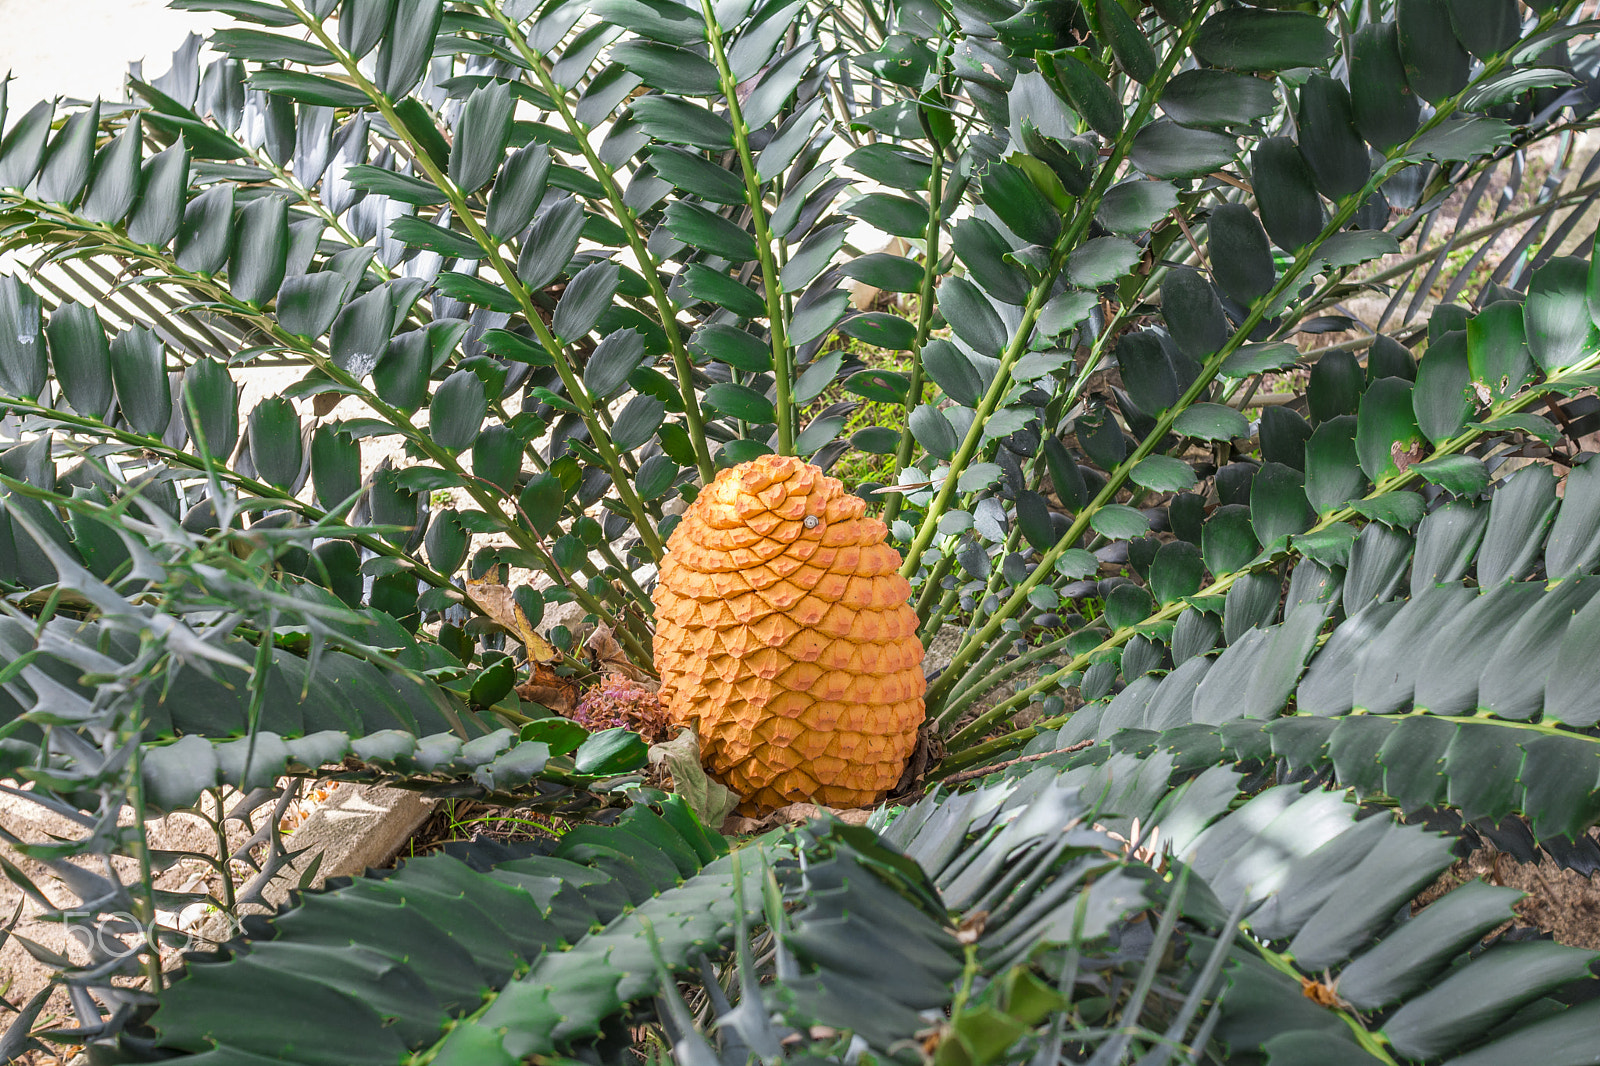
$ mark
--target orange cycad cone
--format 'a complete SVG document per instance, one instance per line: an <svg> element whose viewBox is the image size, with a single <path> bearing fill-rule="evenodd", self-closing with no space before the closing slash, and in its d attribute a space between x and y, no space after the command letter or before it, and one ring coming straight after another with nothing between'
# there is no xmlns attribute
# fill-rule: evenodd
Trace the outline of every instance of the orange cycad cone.
<svg viewBox="0 0 1600 1066"><path fill-rule="evenodd" d="M844 808L874 804L897 782L915 745L924 713L923 653L907 580L897 573L901 559L886 542L886 526L864 516L864 503L818 469L796 458L767 455L724 471L704 489L671 535L654 598L657 623L654 652L662 683L660 695L677 724L697 730L707 770L745 798L745 810L765 810L804 800Z"/></svg>

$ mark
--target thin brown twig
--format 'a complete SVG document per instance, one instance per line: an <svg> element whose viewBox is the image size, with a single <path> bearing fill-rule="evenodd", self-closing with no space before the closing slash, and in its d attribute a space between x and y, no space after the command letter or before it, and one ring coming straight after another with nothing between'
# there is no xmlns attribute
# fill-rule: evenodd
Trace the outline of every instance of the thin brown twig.
<svg viewBox="0 0 1600 1066"><path fill-rule="evenodd" d="M940 780L936 784L951 786L970 780L988 776L1016 765L1038 761L1051 756L1074 753L1086 749L1096 742L1092 739L1086 739L1062 749L1022 756L996 764L962 772Z"/></svg>
<svg viewBox="0 0 1600 1066"><path fill-rule="evenodd" d="M1193 250L1201 264L1205 264L1207 260L1206 253L1197 243L1181 212L1174 210L1172 214L1175 221L1187 242Z"/></svg>

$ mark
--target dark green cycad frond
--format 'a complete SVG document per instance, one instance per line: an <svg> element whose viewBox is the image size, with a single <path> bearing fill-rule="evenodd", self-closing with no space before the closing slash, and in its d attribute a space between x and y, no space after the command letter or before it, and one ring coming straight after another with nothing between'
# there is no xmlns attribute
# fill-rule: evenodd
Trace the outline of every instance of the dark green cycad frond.
<svg viewBox="0 0 1600 1066"><path fill-rule="evenodd" d="M1594 1011L1556 1000L1587 979L1592 953L1539 941L1501 943L1469 961L1461 953L1509 915L1517 893L1474 883L1451 891L1407 921L1395 915L1453 859L1449 839L1360 810L1339 796L1281 785L1232 810L1241 780L1220 768L1169 792L1170 756L1115 755L1106 766L1034 770L1026 776L877 816L878 831L826 822L754 842L729 855L672 807L632 809L616 827L578 830L541 857L464 846L381 877L307 896L233 946L232 961L197 963L163 998L153 1021L163 1046L231 1059L245 1053L316 1063L370 1029L373 1062L423 1048L442 1061L513 1062L529 1054L621 1054L634 1025L658 1022L678 1057L840 1060L854 1040L893 1058L922 1045L941 1063L1021 1062L1039 1053L1068 1061L1197 1061L1201 1046L1288 1063L1314 1040L1339 1049L1340 1061L1419 1061L1470 1052L1487 1061L1518 1039L1542 1048L1596 1029ZM230 1007L262 992L306 1006L298 1032L240 1015ZM412 925L370 921L374 911L403 902L417 916ZM701 1021L686 1009L672 974L695 990ZM1321 1001L1307 997L1305 983L1329 981ZM1159 875L1140 860L1154 857L1169 869ZM471 1013L442 1034L446 1015Z"/></svg>
<svg viewBox="0 0 1600 1066"><path fill-rule="evenodd" d="M680 802L670 800L660 814L636 805L614 826L576 828L552 848L452 845L446 854L406 862L397 870L305 895L272 920L251 920L250 937L230 945L231 958L192 962L188 976L165 994L152 1022L163 1048L226 1058L260 1055L286 1061L394 1061L409 1048L429 1047L444 1038L450 1018L480 1017L486 994L491 1012L507 1012L516 1019L512 1037L532 1050L592 1038L619 1009L658 990L647 929L674 970L686 970L692 956L722 938L733 917L735 864L721 838L700 828ZM465 1020L439 1053L492 1055L491 1029L474 1029ZM264 996L296 1005L292 1027L279 1013L239 1008ZM764 871L753 853L743 868L748 898L759 898Z"/></svg>
<svg viewBox="0 0 1600 1066"><path fill-rule="evenodd" d="M451 549L476 534L504 533L513 546L476 559L475 573L495 564L582 573L570 591L591 615L618 619L618 636L635 658L648 663L647 599L630 572L659 558L671 492L763 450L775 423L802 434L806 454L837 455L844 407L797 428L794 408L816 398L841 370L836 358L805 368L845 309L830 265L842 242L829 210L845 183L818 160L833 59L814 24L780 4L721 7L710 25L693 10L662 15L628 4L611 11L625 39L573 3L471 16L426 3L351 25L361 14L310 9L222 5L222 10L270 28L222 31L215 45L229 57L200 69L193 48L177 53L171 75L132 87L149 109L135 119L105 118L116 139L103 150L82 203L34 197L26 138L16 139L7 208L35 222L13 232L19 248L44 249L82 290L121 318L149 322L180 360L232 360L237 350L310 362L315 369L287 395L324 409L341 395L362 398L379 416L328 427L353 441L397 432L421 461L410 490L463 489L474 504L429 562L460 563ZM304 476L259 411L246 449L218 457L226 471L293 494ZM447 59L409 96L395 94L393 72L431 32ZM731 166L704 151L725 110L738 114L740 155ZM146 265L136 290L112 289L95 256L127 257ZM795 320L741 328L736 315L766 319L786 291L801 301ZM631 366L603 368L607 340L636 336ZM323 509L344 501L320 490L330 444L310 457ZM139 129L168 151L140 166ZM372 85L355 63L369 44L379 58ZM411 516L416 544L395 545L414 559L428 515ZM756 288L728 271L760 259ZM788 242L796 260L778 277L776 243ZM424 595L422 614L450 605L444 591ZM105 437L93 414L73 431ZM528 481L560 490L527 498ZM310 31L311 41L274 31L290 26ZM520 522L530 503L540 535ZM481 399L464 371L483 379Z"/></svg>
<svg viewBox="0 0 1600 1066"><path fill-rule="evenodd" d="M1141 585L1116 578L1094 590L1106 598L1103 616L1071 636L1043 644L988 672L994 681L1037 668L1040 678L957 733L957 747L969 747L1010 710L1059 686L1077 686L1090 701L1106 695L1119 670L1130 684L1150 670L1179 669L1192 685L1207 665L1193 656L1247 637L1265 661L1289 670L1310 651L1321 623L1306 612L1275 651L1249 632L1276 618L1284 585L1270 570L1303 559L1289 587L1290 605L1322 597L1316 587L1329 576L1317 568L1360 564L1364 574L1343 610L1349 614L1403 575L1411 541L1384 536L1382 526L1414 527L1426 508L1456 497L1447 514L1460 516L1458 535L1482 534L1463 509L1486 489L1497 459L1531 436L1554 444L1559 432L1542 417L1523 412L1536 400L1569 394L1591 378L1597 353L1582 294L1583 272L1572 272L1523 307L1504 301L1470 318L1439 310L1440 331L1417 365L1406 348L1381 337L1365 371L1346 353L1331 350L1314 368L1307 393L1310 420L1288 409L1268 408L1257 430L1262 461L1241 457L1214 470L1215 506L1195 493L1178 493L1165 508L1173 542L1150 536L1130 542L1127 559ZM1481 579L1491 585L1531 572L1555 496L1553 482L1527 481L1528 514L1498 523ZM1282 705L1295 680L1250 667L1236 675L1250 680L1228 712L1257 718ZM1442 533L1455 525L1443 517L1431 528L1424 566L1440 581L1453 580L1465 573L1477 541L1454 543ZM1586 572L1593 564L1585 546L1587 505L1565 520L1551 577ZM968 707L982 687L971 677L958 687L943 714L949 718ZM1198 433L1227 418L1198 406L1185 412L1187 427ZM1101 433L1078 420L1076 437L1093 448ZM1534 361L1524 336L1537 336L1540 360Z"/></svg>
<svg viewBox="0 0 1600 1066"><path fill-rule="evenodd" d="M50 575L34 574L34 585L53 585L74 609L90 611L93 620L56 618L39 625L18 617L0 619L7 660L23 667L0 697L0 725L7 728L4 770L45 784L59 769L46 754L48 729L79 726L73 715L50 708L56 698L90 705L102 674L135 667L149 655L143 632L157 614L121 598L124 593L152 598L177 619L196 618L205 638L191 638L182 622L157 624L157 632L177 644L156 696L145 701L140 728L146 798L158 810L192 807L202 791L225 784L244 791L271 785L287 771L307 773L344 764L356 777L394 775L458 787L469 782L488 793L544 788L555 800L571 795L564 782L579 783L636 769L643 750L638 743L593 762L614 738L579 736L553 753L536 727L526 739L499 724L492 709L506 694L480 691L461 662L433 641L419 641L388 616L365 617L288 569L246 579L225 569L190 570L186 557L209 549L227 559L245 537L237 533L214 545L182 528L156 504L128 505L138 489L101 475L99 483L117 494L118 510L6 481L6 539ZM279 562L294 555L311 536L285 531L278 539ZM206 628L223 602L240 613L221 631ZM27 444L32 459L49 464L47 449ZM257 644L278 643L263 660Z"/></svg>
<svg viewBox="0 0 1600 1066"><path fill-rule="evenodd" d="M1394 45L1392 23L1362 31L1364 72L1356 101L1339 81L1317 74L1294 97L1276 98L1270 81L1217 69L1176 72L1158 94L1133 51L1117 53L1113 27L1088 25L1111 50L1108 67L1089 69L1064 40L1035 55L1016 48L1015 31L990 11L958 7L963 29L985 53L1011 46L1007 64L957 69L971 86L995 78L1013 118L1035 89L1035 62L1049 87L1078 113L1062 116L1069 132L1110 159L1097 173L1095 154L1048 153L1048 138L1022 136L1033 158L1025 179L1014 155L984 173L979 193L1016 267L1043 272L1048 302L1035 318L1032 302L1002 340L1026 342L1027 358L995 367L991 333L951 317L955 337L923 352L927 372L958 405L911 422L931 457L955 456L941 489L939 465L912 472L934 482L906 498L926 513L911 549L916 560L926 634L957 616L970 619L954 661L929 694L942 729L954 732L952 769L968 764L961 752L1023 704L1017 699L954 729L981 694L1062 652L1096 647L1070 600L1111 593L1081 584L1102 561L1121 562L1115 542L1127 542L1130 567L1164 606L1200 590L1194 550L1166 549L1152 585L1152 564L1168 530L1199 548L1200 487L1212 467L1193 448L1238 455L1248 429L1222 405L1254 393L1264 378L1311 361L1287 340L1296 332L1348 327L1329 310L1359 288L1360 265L1400 250L1439 206L1446 174L1430 160L1460 159L1486 182L1499 155L1535 133L1469 111L1489 106L1483 91L1440 104L1466 117L1426 126L1374 105L1375 93L1411 98L1406 80L1427 72L1384 61ZM1254 480L1255 461L1215 474L1222 504L1258 504L1238 535L1220 539L1212 573L1229 572L1276 539L1296 533L1398 468L1388 452L1399 442L1403 464L1460 434L1489 417L1458 395L1467 383L1436 374L1415 386L1420 432L1412 418L1412 388L1385 376L1416 377L1387 358L1396 344L1373 344L1368 373L1347 404L1333 396L1331 413L1363 416L1330 428L1307 449L1305 418L1269 408L1258 435L1265 476ZM1159 26L1195 27L1194 50L1205 63L1242 72L1271 71L1284 62L1337 65L1337 41L1313 20L1282 12L1158 11L1142 12L1160 51ZM1071 218L1089 204L1111 235L1095 235L1046 268L1040 245L1056 232L1049 191L1057 178L1067 194L1053 202ZM955 243L972 279L996 309L1021 303L1013 279L963 249L979 247L977 224L962 222ZM1086 94L1090 81L1106 86L1117 109L1160 107L1168 117L1141 130L1128 147ZM1586 319L1543 350L1545 372L1583 372L1593 355ZM1488 367L1474 359L1488 399L1499 405L1515 394L1532 367ZM1248 158L1251 185L1193 187L1188 177L1227 168ZM1495 43L1475 76L1492 85L1515 52L1515 36ZM1116 632L1141 615L1158 632L1171 617L1126 603L1106 612ZM1421 198L1391 218L1384 197L1414 175ZM1472 474L1471 466L1445 459L1422 472L1441 485ZM1574 291L1554 260L1540 271L1569 311ZM1109 184L1123 153L1149 180ZM1099 301L1106 322L1069 333ZM1061 638L1034 639L1033 627L1080 629ZM1205 227L1163 224L1172 208ZM1144 506L1176 492L1170 516ZM1108 678L1102 668L1084 677L1092 696ZM1116 374L1091 395L1092 375L1114 368ZM1326 359L1359 365L1341 344ZM1043 127L1048 106L1027 110ZM1094 665L1073 653L1072 672ZM1368 145L1389 153L1383 161L1369 159Z"/></svg>
<svg viewBox="0 0 1600 1066"><path fill-rule="evenodd" d="M927 866L949 904L988 912L979 952L998 981L998 967L1031 957L1039 943L1068 942L1074 923L1090 934L1094 920L1121 913L1104 901L1145 897L1159 912L1165 899L1182 908L1191 945L1188 961L1157 979L1183 986L1206 965L1211 937L1221 928L1226 955L1213 1038L1237 1056L1265 1052L1268 1062L1295 1062L1309 1048L1333 1049L1331 1061L1421 1061L1469 1050L1485 1063L1526 1037L1544 1049L1598 1024L1594 1011L1578 1006L1525 1033L1490 1032L1498 1023L1541 996L1587 978L1593 953L1539 941L1500 944L1463 966L1458 954L1508 917L1517 893L1472 882L1446 895L1410 917L1410 899L1454 860L1449 840L1378 814L1357 820L1358 808L1336 795L1279 785L1228 813L1241 782L1231 773L1214 769L1170 792L1166 784L1174 760L1159 750L1149 757L1116 753L1103 766L1026 772L1012 784L921 803L890 824L885 837ZM1071 896L1041 913L1037 879L1056 854L1049 841L1088 833L1060 816L1090 797L1100 797L1102 821L1147 848L1185 863L1188 875L1163 882L1098 875L1083 911ZM1487 994L1480 1017L1460 1014L1463 997ZM1328 997L1314 1001L1303 988L1307 982L1327 982ZM1033 1050L1025 1043L1011 1050L1011 1062ZM1057 875L1068 884L1075 879L1071 863ZM963 807L978 818L949 817ZM974 830L979 848L961 841ZM1182 1042L1182 1028L1166 1036Z"/></svg>
<svg viewBox="0 0 1600 1066"><path fill-rule="evenodd" d="M353 620L348 608L295 598L268 576L276 553L260 543L249 547L254 570L233 554L247 550L239 540L189 533L157 504L136 500L140 490L92 458L56 478L48 435L5 452L5 516L13 567L23 545L38 582L6 604L3 639L8 666L0 710L5 736L0 767L8 778L31 786L15 795L71 822L74 831L43 842L0 832L9 846L47 866L76 901L60 910L13 865L6 871L45 911L104 946L81 967L40 948L36 953L72 991L81 1027L70 1036L89 1040L121 1025L123 1018L103 1018L94 1002L117 1002L116 980L159 965L153 954L173 933L160 925L155 908L171 904L146 881L125 885L109 857L125 850L150 861L142 830L121 831L118 818L128 799L148 793L153 810L191 805L223 781L266 798L291 755L275 734L256 733L259 722L311 718L347 724L360 713L416 724L417 706L408 706L406 696L427 697L427 685L402 687L360 655L394 669L393 659L337 630ZM328 689L297 700L285 681L304 678L304 666L289 656L274 662L271 643L277 626L297 628L312 651L334 665L334 673L371 690L330 699ZM248 859L258 872L238 898L253 899L291 860L272 825L264 850ZM67 860L100 857L104 874L90 874ZM30 1015L7 1031L7 1047L26 1037ZM447 714L432 706L427 725L448 729ZM234 502L213 482L218 511L230 512ZM269 691L286 705L263 713ZM181 727L189 741L163 745ZM266 650L239 639L243 626ZM49 588L42 600L29 597L40 584ZM163 697L197 701L172 707Z"/></svg>
<svg viewBox="0 0 1600 1066"><path fill-rule="evenodd" d="M264 809L268 822L239 856L254 872L235 886L229 857L178 853L154 859L158 865L193 858L224 867L226 905L260 904L266 887L292 866L278 822L304 779L333 773L354 781L405 778L409 785L531 798L550 809L582 798L580 790L642 766L644 742L620 729L590 736L575 726L559 737L532 725L526 738L470 706L464 666L433 642L421 643L387 617L368 618L293 573L293 554L304 557L313 533L261 526L244 533L232 527L239 503L215 477L208 482L212 508L228 531L191 532L157 500L141 499L149 480L130 482L92 457L56 474L48 435L2 453L8 580L30 566L30 583L8 601L0 625L0 657L8 663L0 695L0 775L29 786L15 795L73 823L75 832L43 843L0 830L4 842L44 865L77 900L61 910L14 866L7 871L49 915L107 946L85 966L71 965L55 953L35 952L73 992L81 1027L62 1038L88 1040L115 1032L127 1015L101 1016L95 1002L119 1003L116 981L159 965L154 952L184 941L156 913L211 899L206 893L170 893L118 880L110 857L128 851L149 861L148 844L117 827L125 804L147 816L187 809L221 828L224 817L245 821ZM108 874L88 876L68 859L103 859ZM224 786L244 797L223 815ZM7 1033L8 1042L26 1035L31 1015Z"/></svg>
<svg viewBox="0 0 1600 1066"><path fill-rule="evenodd" d="M1304 14L1158 7L1138 14L959 4L949 15L906 4L883 13L786 5L602 6L594 23L575 2L468 14L421 1L398 11L222 5L265 29L223 31L215 43L229 57L201 71L190 48L159 85L134 85L149 109L138 121L103 117L118 137L87 165L86 118L50 139L42 115L18 125L5 174L19 185L17 241L58 245L68 257L116 253L148 264L149 308L103 292L131 317L155 316L177 351L228 360L233 341L317 364L296 395L366 399L382 417L349 426L351 438L396 431L423 460L415 488L465 490L475 505L437 546L443 562L476 533L508 535L515 545L481 560L584 574L571 591L589 614L620 620L623 644L646 660L648 602L632 571L659 558L671 492L777 443L828 464L848 447L890 456L904 492L888 494L884 515L910 544L927 628L992 598L996 604L933 693L946 728L989 681L1010 632L1061 621L1087 538L1134 539L1147 528L1135 498L1192 484L1171 438L1223 441L1231 426L1190 408L1236 397L1298 357L1285 337L1339 324L1358 267L1416 237L1420 261L1434 261L1424 232L1451 180L1489 181L1497 159L1548 134L1555 112L1589 106L1580 92L1557 93L1567 58L1519 43L1520 36L1567 33L1556 10L1517 26L1512 5L1494 4L1488 37L1423 14L1364 26L1346 43ZM849 395L905 408L905 433L874 425L843 440L850 399L801 415L836 384ZM844 278L918 298L915 320L850 306ZM854 219L922 247L852 258L844 228ZM593 340L632 333L643 352L618 382ZM251 443L238 464L275 486L295 458ZM141 171L136 133L145 126L157 145L189 145ZM1260 76L1288 65L1319 70L1288 95ZM1110 425L1098 449L1066 432L1083 415ZM1292 477L1273 471L1286 518L1261 533L1296 525ZM821 150L825 130L858 143L837 162ZM196 293L221 332L184 317ZM1418 92L1437 101L1438 114L1419 126ZM875 184L841 204L851 174ZM549 545L522 528L530 503ZM1120 375L1107 393L1086 391L1110 368ZM866 368L862 344L898 364ZM1219 186L1206 177L1222 169L1250 178ZM1156 291L1167 329L1149 328ZM1329 72L1361 69L1349 90ZM208 188L189 198L189 166ZM442 59L423 81L418 56Z"/></svg>
<svg viewBox="0 0 1600 1066"><path fill-rule="evenodd" d="M1443 502L1414 525L1372 522L1332 552L1293 564L1280 616L1280 579L1264 573L1237 580L1221 599L1189 607L1176 616L1170 673L1159 673L1160 649L1114 699L1081 708L1063 726L1030 740L1027 753L1043 753L1095 738L1134 751L1155 742L1190 767L1220 758L1282 758L1292 770L1328 771L1361 796L1387 797L1409 812L1447 804L1471 822L1495 823L1514 813L1527 817L1536 837L1578 839L1600 814L1591 801L1600 755L1593 727L1600 716L1592 691L1593 586L1597 469L1589 462L1572 468L1559 501L1555 476L1542 465L1517 469L1482 503L1469 498Z"/></svg>

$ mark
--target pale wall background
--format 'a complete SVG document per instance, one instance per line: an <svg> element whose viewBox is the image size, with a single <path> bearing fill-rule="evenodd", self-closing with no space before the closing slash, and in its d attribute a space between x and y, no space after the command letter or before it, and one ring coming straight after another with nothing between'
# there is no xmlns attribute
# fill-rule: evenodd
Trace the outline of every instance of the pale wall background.
<svg viewBox="0 0 1600 1066"><path fill-rule="evenodd" d="M171 54L191 31L203 34L226 21L216 14L167 10L164 0L0 0L0 75L9 70L15 75L8 92L11 108L27 107L37 100L52 96L121 99L122 78L130 61L144 59L148 76L166 72Z"/></svg>

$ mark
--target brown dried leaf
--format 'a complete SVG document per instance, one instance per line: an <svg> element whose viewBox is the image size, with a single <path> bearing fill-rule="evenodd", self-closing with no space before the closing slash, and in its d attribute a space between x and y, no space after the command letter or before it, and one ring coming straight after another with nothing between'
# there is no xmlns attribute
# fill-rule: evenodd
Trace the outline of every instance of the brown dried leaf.
<svg viewBox="0 0 1600 1066"><path fill-rule="evenodd" d="M619 674L646 685L653 691L659 691L659 681L629 660L621 644L616 639L612 627L599 624L584 643L584 648L589 652L596 667L600 671Z"/></svg>
<svg viewBox="0 0 1600 1066"><path fill-rule="evenodd" d="M570 718L577 708L579 691L576 682L571 679L560 677L547 663L534 663L531 679L516 686L516 692L521 699L541 704L561 716Z"/></svg>
<svg viewBox="0 0 1600 1066"><path fill-rule="evenodd" d="M516 604L512 588L497 583L498 571L498 567L489 570L481 580L467 580L467 595L490 619L510 632L523 643L527 659L534 663L555 663L561 660L561 653L535 631L527 616Z"/></svg>

